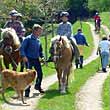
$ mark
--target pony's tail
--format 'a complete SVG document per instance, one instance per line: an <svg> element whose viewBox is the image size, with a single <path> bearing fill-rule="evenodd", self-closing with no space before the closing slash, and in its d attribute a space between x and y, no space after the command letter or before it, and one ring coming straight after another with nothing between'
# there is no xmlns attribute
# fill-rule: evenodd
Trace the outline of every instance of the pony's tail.
<svg viewBox="0 0 110 110"><path fill-rule="evenodd" d="M75 79L74 72L74 66L75 65L71 64L70 70L70 74L69 78L70 76L70 80L71 84Z"/></svg>
<svg viewBox="0 0 110 110"><path fill-rule="evenodd" d="M4 71L3 62L3 55L0 55L0 73L3 69Z"/></svg>

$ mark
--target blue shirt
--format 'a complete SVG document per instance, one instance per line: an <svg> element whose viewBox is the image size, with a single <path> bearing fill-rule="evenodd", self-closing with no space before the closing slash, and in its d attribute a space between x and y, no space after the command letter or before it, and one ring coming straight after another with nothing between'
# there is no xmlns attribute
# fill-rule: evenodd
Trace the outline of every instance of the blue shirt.
<svg viewBox="0 0 110 110"><path fill-rule="evenodd" d="M22 57L26 57L25 56L29 58L36 59L40 57L42 57L40 58L44 57L42 50L42 46L39 39L34 35L32 34L28 36L27 36L22 43L20 49L20 54Z"/></svg>
<svg viewBox="0 0 110 110"><path fill-rule="evenodd" d="M57 35L63 36L67 36L69 39L71 37L72 31L72 27L70 22L66 22L66 23L61 22L58 27L57 31Z"/></svg>
<svg viewBox="0 0 110 110"><path fill-rule="evenodd" d="M88 44L85 37L82 32L78 32L74 37L75 39L77 44L80 45L84 45L88 46Z"/></svg>

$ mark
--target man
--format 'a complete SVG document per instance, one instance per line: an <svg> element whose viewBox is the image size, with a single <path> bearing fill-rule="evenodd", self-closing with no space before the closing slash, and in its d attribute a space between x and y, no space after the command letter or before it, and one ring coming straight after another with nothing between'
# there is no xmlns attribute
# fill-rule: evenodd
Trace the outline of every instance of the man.
<svg viewBox="0 0 110 110"><path fill-rule="evenodd" d="M15 29L16 32L20 40L21 43L25 34L25 30L24 26L22 22L17 20L18 12L15 10L13 10L9 12L10 20L6 22L6 25L5 23L4 28L8 27L7 28L11 27L11 28Z"/></svg>
<svg viewBox="0 0 110 110"><path fill-rule="evenodd" d="M40 42L39 38L42 33L43 29L40 25L36 24L35 23L32 29L32 34L28 35L24 40L22 43L21 47L20 48L20 53L23 59L23 60L25 63L27 67L27 68L32 69L33 66L37 72L37 77L35 87L36 91L37 89L40 93L44 93L43 89L41 88L41 84L43 75L41 65L39 59L39 58L43 59L44 57L42 50L42 46ZM30 87L28 87L25 91L25 96L28 97L29 97L30 89Z"/></svg>
<svg viewBox="0 0 110 110"><path fill-rule="evenodd" d="M97 55L99 51L100 53L102 66L102 71L104 72L108 72L106 70L109 60L109 56L110 46L110 42L106 39L108 38L104 36L102 39L103 40L99 42L97 53Z"/></svg>
<svg viewBox="0 0 110 110"><path fill-rule="evenodd" d="M77 69L79 64L80 64L80 68L83 68L83 51L84 45L89 46L87 42L85 37L82 32L82 29L78 29L78 32L77 33L74 37L78 46L79 51L80 55L79 61L77 60L75 61L76 65L76 67Z"/></svg>

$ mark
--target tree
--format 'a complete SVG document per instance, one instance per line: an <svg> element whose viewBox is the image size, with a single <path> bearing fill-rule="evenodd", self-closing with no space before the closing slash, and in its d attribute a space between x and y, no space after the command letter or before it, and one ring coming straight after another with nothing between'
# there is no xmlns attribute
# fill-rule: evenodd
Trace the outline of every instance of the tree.
<svg viewBox="0 0 110 110"><path fill-rule="evenodd" d="M106 11L109 11L110 9L110 5L109 7L110 0L88 0L88 8L91 10Z"/></svg>

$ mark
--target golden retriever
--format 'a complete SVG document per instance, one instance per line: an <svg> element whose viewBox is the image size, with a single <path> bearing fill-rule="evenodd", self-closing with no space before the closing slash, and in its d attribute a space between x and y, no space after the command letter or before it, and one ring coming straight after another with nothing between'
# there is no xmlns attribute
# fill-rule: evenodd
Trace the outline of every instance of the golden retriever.
<svg viewBox="0 0 110 110"><path fill-rule="evenodd" d="M17 93L18 95L17 99L18 98L20 97L23 103L23 104L27 104L24 102L23 96L23 93L27 86L28 87L34 80L36 75L36 71L34 70L28 70L25 72L18 72L11 70L7 69L3 69L2 62L1 64L1 59L4 59L0 57L0 68L1 72L0 70L1 78L1 82L2 88L1 90L4 101L5 99L4 93L5 91L8 87L12 87Z"/></svg>

